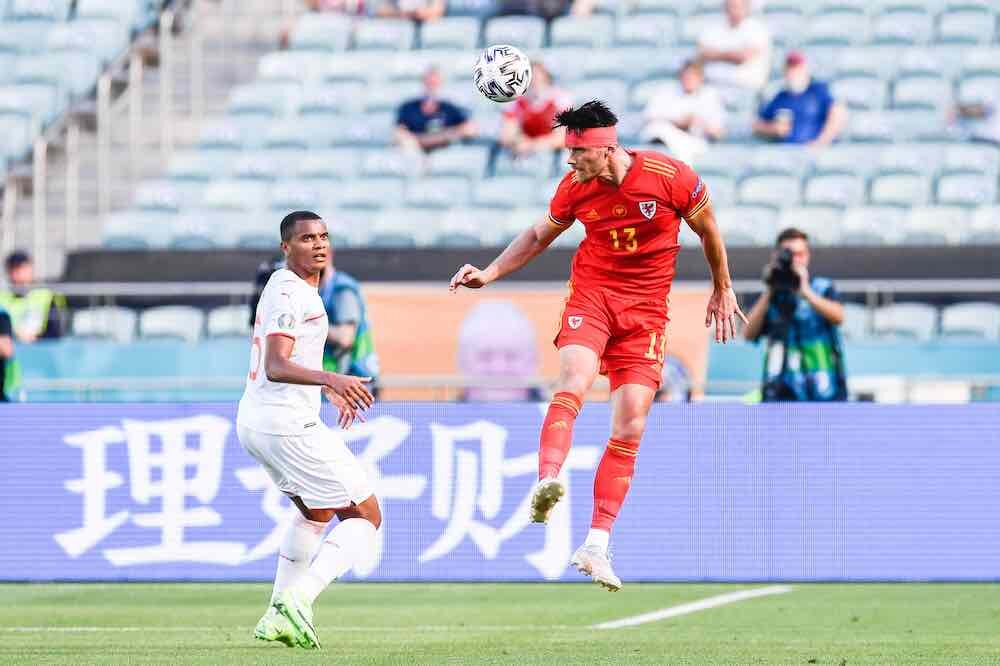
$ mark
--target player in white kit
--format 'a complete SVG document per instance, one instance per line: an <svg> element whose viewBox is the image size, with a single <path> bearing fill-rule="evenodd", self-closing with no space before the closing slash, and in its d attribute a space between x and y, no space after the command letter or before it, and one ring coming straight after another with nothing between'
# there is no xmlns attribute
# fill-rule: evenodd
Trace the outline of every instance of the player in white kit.
<svg viewBox="0 0 1000 666"><path fill-rule="evenodd" d="M368 478L342 438L319 420L322 393L340 409L340 426L346 428L374 401L365 384L371 380L322 371L323 350L328 330L327 316L317 288L330 248L326 225L317 214L300 210L285 217L279 229L287 268L275 271L265 286L256 311L251 344L251 367L237 417L238 438L246 450L265 468L278 488L300 509L288 526L281 545L270 607L254 629L255 638L313 649L320 647L313 623L312 602L328 585L374 551L382 514ZM340 521L323 539L329 523L336 515Z"/></svg>

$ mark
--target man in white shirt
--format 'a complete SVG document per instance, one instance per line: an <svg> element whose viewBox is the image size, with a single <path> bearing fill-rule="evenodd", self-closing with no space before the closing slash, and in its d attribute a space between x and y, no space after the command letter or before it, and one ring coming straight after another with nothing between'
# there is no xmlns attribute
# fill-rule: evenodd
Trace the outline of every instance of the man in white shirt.
<svg viewBox="0 0 1000 666"><path fill-rule="evenodd" d="M705 76L709 82L721 85L729 85L758 91L765 86L769 78L770 66L771 39L768 29L762 21L749 16L748 0L726 0L727 21L710 27L698 39L698 58L707 63Z"/></svg>
<svg viewBox="0 0 1000 666"><path fill-rule="evenodd" d="M330 248L326 225L317 214L301 210L287 215L281 223L281 247L288 266L274 272L265 286L256 309L251 345L250 370L237 415L237 433L242 446L263 466L279 489L288 496L301 512L291 520L281 545L270 607L255 628L255 638L313 649L320 647L313 623L312 602L329 584L374 551L382 514L368 478L342 438L325 426L319 417L322 393L340 409L340 425L346 429L374 401L365 384L371 380L323 371L323 351L328 329L327 316L317 288ZM328 524L336 515L341 520L322 540Z"/></svg>
<svg viewBox="0 0 1000 666"><path fill-rule="evenodd" d="M704 85L703 69L699 61L687 61L679 74L679 86L671 86L656 93L649 101L644 112L645 125L641 133L642 139L647 142L660 142L667 146L669 152L681 160L690 163L708 149L708 140L718 140L724 135L725 109L720 95L714 88Z"/></svg>

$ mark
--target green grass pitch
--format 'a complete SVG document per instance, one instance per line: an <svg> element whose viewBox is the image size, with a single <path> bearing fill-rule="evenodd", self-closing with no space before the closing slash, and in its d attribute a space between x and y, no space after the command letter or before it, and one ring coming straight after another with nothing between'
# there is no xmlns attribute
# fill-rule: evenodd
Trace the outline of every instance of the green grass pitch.
<svg viewBox="0 0 1000 666"><path fill-rule="evenodd" d="M758 585L628 584L615 595L588 584L348 584L332 585L316 604L316 623L325 649L316 653L259 643L249 635L269 596L269 584L0 584L0 664L295 664L299 663L350 664L834 664L1000 664L1000 584L796 584L790 593L748 600L679 617L622 629L595 630L592 625Z"/></svg>

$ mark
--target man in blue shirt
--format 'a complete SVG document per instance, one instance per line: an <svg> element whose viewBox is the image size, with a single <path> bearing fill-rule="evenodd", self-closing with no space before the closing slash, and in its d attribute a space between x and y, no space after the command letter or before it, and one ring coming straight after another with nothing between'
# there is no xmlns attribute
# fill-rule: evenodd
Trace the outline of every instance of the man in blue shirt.
<svg viewBox="0 0 1000 666"><path fill-rule="evenodd" d="M786 58L785 87L774 99L760 109L759 118L753 124L754 132L761 136L786 143L806 144L812 146L827 146L836 139L846 124L847 113L843 105L835 101L827 83L812 80L804 54L793 50Z"/></svg>
<svg viewBox="0 0 1000 666"><path fill-rule="evenodd" d="M404 148L427 152L446 146L454 142L475 137L479 130L464 110L454 104L439 98L439 93L442 83L441 75L438 69L432 67L424 74L424 85L425 91L422 97L410 100L402 104L397 111L396 142Z"/></svg>
<svg viewBox="0 0 1000 666"><path fill-rule="evenodd" d="M765 401L843 401L847 399L846 374L838 327L843 322L844 310L832 281L827 278L810 276L808 270L810 251L807 234L797 229L789 228L778 234L774 259L765 271L766 290L752 308L744 334L750 342L767 337L761 398Z"/></svg>

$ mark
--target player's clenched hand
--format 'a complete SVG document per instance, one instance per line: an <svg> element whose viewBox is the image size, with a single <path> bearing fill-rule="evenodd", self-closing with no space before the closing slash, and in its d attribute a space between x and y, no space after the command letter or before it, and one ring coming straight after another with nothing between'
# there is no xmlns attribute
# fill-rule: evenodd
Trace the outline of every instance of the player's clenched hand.
<svg viewBox="0 0 1000 666"><path fill-rule="evenodd" d="M484 287L491 281L486 271L477 268L469 264L465 264L453 277L450 283L450 290L454 292L461 286L475 289Z"/></svg>
<svg viewBox="0 0 1000 666"><path fill-rule="evenodd" d="M723 343L735 338L736 332L735 317L739 316L745 324L749 324L748 320L739 307L735 293L732 288L720 289L715 287L708 304L705 323L706 328L711 326L714 320L715 326L715 341Z"/></svg>
<svg viewBox="0 0 1000 666"><path fill-rule="evenodd" d="M335 393L328 387L324 386L322 389L323 394L332 404L336 406L339 412L338 423L343 430L349 429L355 420L365 421L363 413Z"/></svg>
<svg viewBox="0 0 1000 666"><path fill-rule="evenodd" d="M371 382L371 377L357 377L328 372L328 380L326 386L349 405L355 409L368 409L374 402L374 398L365 385Z"/></svg>

